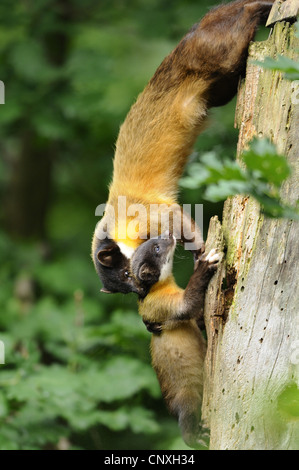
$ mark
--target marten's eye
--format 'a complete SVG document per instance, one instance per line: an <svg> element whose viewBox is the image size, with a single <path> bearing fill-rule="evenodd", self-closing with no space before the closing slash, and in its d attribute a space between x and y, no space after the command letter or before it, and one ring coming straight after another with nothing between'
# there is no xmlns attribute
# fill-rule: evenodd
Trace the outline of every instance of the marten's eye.
<svg viewBox="0 0 299 470"><path fill-rule="evenodd" d="M128 270L127 269L124 273L125 278L130 279L131 279L131 278L130 274Z"/></svg>
<svg viewBox="0 0 299 470"><path fill-rule="evenodd" d="M160 251L160 246L159 245L155 245L154 248L155 253L159 253Z"/></svg>

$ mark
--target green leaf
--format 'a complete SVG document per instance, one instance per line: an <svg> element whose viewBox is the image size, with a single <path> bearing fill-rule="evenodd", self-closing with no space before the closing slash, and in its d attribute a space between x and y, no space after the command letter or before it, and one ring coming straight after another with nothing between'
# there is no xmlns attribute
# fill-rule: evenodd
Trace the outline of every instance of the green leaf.
<svg viewBox="0 0 299 470"><path fill-rule="evenodd" d="M208 167L200 163L196 162L197 163L191 163L188 167L187 172L188 170L188 176L183 177L180 181L180 184L184 187L191 189L195 189L205 184L207 184L206 183L210 176L210 171Z"/></svg>
<svg viewBox="0 0 299 470"><path fill-rule="evenodd" d="M99 411L99 416L98 418L100 422L115 431L119 431L123 430L127 428L131 428L133 432L138 433L152 434L158 432L160 428L151 411L138 406L132 407L123 406L114 411Z"/></svg>
<svg viewBox="0 0 299 470"><path fill-rule="evenodd" d="M278 197L270 195L266 192L262 193L254 191L253 189L252 194L258 201L261 205L262 212L267 216L273 218L287 218L295 220L299 220L299 212L298 208L290 206L286 204Z"/></svg>
<svg viewBox="0 0 299 470"><path fill-rule="evenodd" d="M220 180L225 180L229 181L233 180L238 181L246 181L246 176L240 167L237 162L226 159L223 162L219 160L215 152L206 152L201 158L201 163L194 163L189 166L188 171L188 176L181 179L181 185L190 189L194 189L205 185L209 185L214 183L218 184Z"/></svg>
<svg viewBox="0 0 299 470"><path fill-rule="evenodd" d="M241 168L237 161L232 161L228 159L220 160L215 152L208 152L201 157L201 163L194 163L189 166L188 171L188 176L182 179L182 186L192 189L199 188L204 189L203 196L207 201L218 202L224 200L228 197L238 194L247 194L256 198L260 203L262 207L262 211L269 217L286 217L298 220L298 208L290 206L282 201L279 196L279 189L284 180L290 175L291 171L287 161L283 155L278 154L275 146L267 139L254 139L251 144L249 149L242 154L242 158L247 168Z"/></svg>
<svg viewBox="0 0 299 470"><path fill-rule="evenodd" d="M278 397L278 409L284 416L288 420L298 420L299 416L299 387L294 383L286 387Z"/></svg>
<svg viewBox="0 0 299 470"><path fill-rule="evenodd" d="M263 62L259 61L253 62L263 67L263 68L277 71L284 72L287 79L291 80L295 80L299 79L299 63L293 60L288 57L279 55L277 59L274 59L270 57L266 57Z"/></svg>
<svg viewBox="0 0 299 470"><path fill-rule="evenodd" d="M127 399L142 390L146 390L154 397L160 396L159 388L152 368L139 360L129 357L115 357L109 361L104 368L96 373L92 370L86 374L85 380L87 389L85 394L93 399L97 398L100 401L108 403L112 402L116 400Z"/></svg>
<svg viewBox="0 0 299 470"><path fill-rule="evenodd" d="M277 153L275 146L266 139L255 139L251 145L249 150L245 151L242 155L243 160L249 170L255 173L257 177L268 183L273 184L278 188L281 184L290 174L290 168L284 156Z"/></svg>
<svg viewBox="0 0 299 470"><path fill-rule="evenodd" d="M242 181L234 180L229 181L221 180L216 184L211 184L206 190L204 194L205 199L209 200L213 202L216 202L224 200L228 197L237 194L247 194L249 189L247 183Z"/></svg>

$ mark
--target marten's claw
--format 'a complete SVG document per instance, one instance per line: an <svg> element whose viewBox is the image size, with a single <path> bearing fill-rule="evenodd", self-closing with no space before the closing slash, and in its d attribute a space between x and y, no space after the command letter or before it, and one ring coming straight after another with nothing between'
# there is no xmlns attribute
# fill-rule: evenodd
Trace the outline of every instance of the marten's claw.
<svg viewBox="0 0 299 470"><path fill-rule="evenodd" d="M208 254L205 254L205 253L198 258L195 264L195 266L194 270L198 269L198 268L200 264L204 265L205 264L207 269L213 271L217 269L219 261L220 261L221 257L221 253L217 252L216 253L216 249L212 249Z"/></svg>
<svg viewBox="0 0 299 470"><path fill-rule="evenodd" d="M216 252L215 248L214 250L213 248L208 254L205 259L210 265L214 265L218 263L219 262L221 257L220 253Z"/></svg>

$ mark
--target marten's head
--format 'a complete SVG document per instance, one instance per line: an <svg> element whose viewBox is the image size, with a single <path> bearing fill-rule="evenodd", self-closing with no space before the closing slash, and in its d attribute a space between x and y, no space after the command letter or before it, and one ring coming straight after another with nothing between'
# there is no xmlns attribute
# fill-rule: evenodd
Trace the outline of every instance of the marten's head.
<svg viewBox="0 0 299 470"><path fill-rule="evenodd" d="M153 285L160 281L166 280L172 274L173 259L176 243L175 237L171 234L167 233L156 238L150 239L145 242L136 249L131 259L130 271L136 283L143 292L139 297L145 297Z"/></svg>
<svg viewBox="0 0 299 470"><path fill-rule="evenodd" d="M109 206L107 211L96 227L92 243L92 251L91 256L97 272L103 285L101 292L108 293L129 293L134 292L139 295L143 295L143 290L137 286L137 284L130 273L130 259L138 244L131 246L116 240L114 227L115 227L114 217L111 216L110 210Z"/></svg>
<svg viewBox="0 0 299 470"><path fill-rule="evenodd" d="M95 230L92 245L92 257L96 270L103 285L101 292L108 293L122 293L126 294L131 292L136 293L142 298L146 296L151 286L161 278L165 277L166 273L171 273L173 254L176 242L174 237L167 232L158 237L144 241L140 244L141 240L136 240L135 243L128 244L124 242L115 240L113 231L108 230L109 218L108 223L104 216Z"/></svg>
<svg viewBox="0 0 299 470"><path fill-rule="evenodd" d="M95 239L93 243L92 256L95 267L98 274L103 285L101 292L108 293L127 293L134 292L140 295L143 295L143 289L139 287L133 278L130 272L130 259L124 254L122 252L119 245L112 239L108 239L102 240Z"/></svg>

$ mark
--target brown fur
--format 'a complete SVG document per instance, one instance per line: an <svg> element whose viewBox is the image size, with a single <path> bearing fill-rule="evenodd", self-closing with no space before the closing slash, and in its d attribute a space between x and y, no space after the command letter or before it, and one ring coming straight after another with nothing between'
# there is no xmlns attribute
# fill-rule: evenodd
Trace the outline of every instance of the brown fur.
<svg viewBox="0 0 299 470"><path fill-rule="evenodd" d="M253 37L261 15L265 11L269 11L269 5L273 2L264 2L261 8L261 2L243 0L223 5L209 12L182 40L173 52L164 60L143 92L132 107L124 123L121 127L117 142L114 163L114 177L110 189L109 202L114 200L119 194L131 196L135 201L175 203L177 195L177 181L181 175L196 138L204 126L208 108L229 101L236 92L238 79L245 71L248 46ZM146 187L146 198L143 196Z"/></svg>
<svg viewBox="0 0 299 470"><path fill-rule="evenodd" d="M236 93L239 79L245 72L248 46L260 21L268 14L273 1L239 0L212 10L196 25L189 32L169 56L164 60L143 92L132 107L120 130L116 145L113 180L111 184L108 203L117 209L118 196L127 196L127 205L139 203L149 208L149 204L160 203L172 204L177 202L177 185L196 138L205 126L208 109L213 106L220 106L229 101ZM171 411L178 415L184 438L189 445L196 446L202 388L202 370L205 346L203 339L196 326L194 318L203 306L204 292L210 276L202 268L196 269L185 291L179 288L171 275L167 280L154 285L139 306L139 310L145 322L162 325L162 334L153 336L151 347L154 367L157 373L163 393ZM114 291L114 282L118 284L116 288L125 293L134 288L134 282L130 279L130 285L124 287L124 281L115 274L121 269L122 276L130 266L130 261L121 255L115 244L102 249L95 232L92 249L95 265L103 282L109 277L108 290ZM118 241L118 233L111 226L110 216L106 214L100 222L108 227L108 239ZM136 254L143 239L131 240L125 242L134 248ZM143 227L144 234L148 235L149 221ZM105 263L99 266L99 262L103 257ZM202 249L202 240L197 249ZM120 222L127 224L128 220Z"/></svg>
<svg viewBox="0 0 299 470"><path fill-rule="evenodd" d="M222 5L206 14L199 24L195 24L170 55L166 57L145 89L140 95L128 114L120 130L116 145L113 180L110 186L109 202L116 210L118 195L126 196L128 204L139 203L145 205L149 212L149 204L160 203L172 204L177 202L178 180L182 174L187 158L191 151L196 138L205 126L208 108L228 102L236 92L240 75L244 75L249 42L253 39L257 25L268 12L273 1L238 0L229 4ZM111 225L110 216L106 214L100 223L108 225L108 239L118 241L119 234ZM97 254L101 248L95 232L92 247L94 264L98 263ZM128 234L125 243L135 249L145 240L139 239L131 240ZM149 222L142 227L142 234L147 236L149 232ZM199 237L198 250L203 251L203 241L198 228ZM128 221L120 221L126 228Z"/></svg>
<svg viewBox="0 0 299 470"><path fill-rule="evenodd" d="M151 347L152 365L157 375L159 381L162 394L171 413L178 417L183 439L191 447L197 447L199 444L198 440L200 436L200 408L202 400L203 386L203 370L206 347L205 341L194 319L181 323L179 327L163 331L160 335L153 335L151 339Z"/></svg>
<svg viewBox="0 0 299 470"><path fill-rule="evenodd" d="M183 438L190 447L199 447L201 438L200 419L200 408L202 400L203 386L203 369L206 347L205 341L196 323L202 311L206 288L217 267L219 256L212 260L202 255L197 262L195 270L191 277L185 290L179 288L171 274L165 280L156 282L151 288L147 296L139 302L139 312L150 331L154 332L151 341L151 348L152 364L158 378L163 396L170 412L178 417ZM135 259L139 262L137 250L132 262L133 266ZM143 250L151 240L142 246ZM136 271L134 265L131 270ZM154 260L149 266L154 264Z"/></svg>

